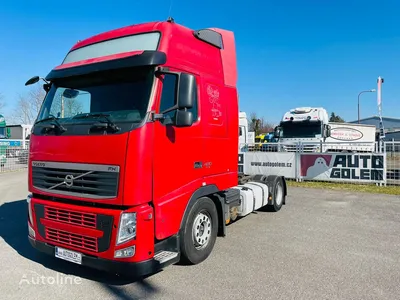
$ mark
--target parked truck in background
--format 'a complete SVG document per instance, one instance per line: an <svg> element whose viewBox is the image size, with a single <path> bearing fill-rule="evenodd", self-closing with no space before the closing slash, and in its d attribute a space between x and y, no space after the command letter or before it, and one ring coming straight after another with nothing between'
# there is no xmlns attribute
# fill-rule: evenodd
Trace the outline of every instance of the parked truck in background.
<svg viewBox="0 0 400 300"><path fill-rule="evenodd" d="M249 128L247 116L248 115L244 112L239 112L239 150L242 151L252 151L254 147L255 137L255 132L251 132Z"/></svg>
<svg viewBox="0 0 400 300"><path fill-rule="evenodd" d="M296 151L311 152L373 152L375 149L375 139L376 127L373 125L329 122L329 117L326 109L319 107L300 107L292 109L284 114L282 119L279 125L276 129L275 135L279 143L279 151L285 151L292 152ZM300 143L301 149L298 149Z"/></svg>
<svg viewBox="0 0 400 300"><path fill-rule="evenodd" d="M195 30L184 27L171 20L139 24L102 33L79 42L70 49L63 61L44 78L46 95L31 134L30 143L28 180L30 193L27 198L28 212L28 238L33 247L50 255L74 263L108 271L139 276L148 274L179 261L197 265L210 255L217 237L226 235L225 226L238 217L243 217L260 208L268 205L278 212L285 202L286 184L284 177L250 173L244 180L238 169L238 156L245 155L238 150L240 132L235 41L233 32L216 28ZM37 83L41 79L36 76L27 81L26 85Z"/></svg>

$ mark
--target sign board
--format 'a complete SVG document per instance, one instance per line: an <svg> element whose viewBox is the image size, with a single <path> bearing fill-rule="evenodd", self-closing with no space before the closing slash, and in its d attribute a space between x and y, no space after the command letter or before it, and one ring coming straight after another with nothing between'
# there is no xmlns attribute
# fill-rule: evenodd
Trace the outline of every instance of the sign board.
<svg viewBox="0 0 400 300"><path fill-rule="evenodd" d="M354 141L359 140L363 137L363 133L361 131L354 128L338 127L336 128L332 128L331 131L331 138L336 140L347 141Z"/></svg>
<svg viewBox="0 0 400 300"><path fill-rule="evenodd" d="M315 180L338 181L346 181L358 183L384 183L386 180L386 153L378 153L366 154L362 153L340 154L316 154L302 153L300 156L300 177L304 179Z"/></svg>
<svg viewBox="0 0 400 300"><path fill-rule="evenodd" d="M295 159L296 153L263 152L246 152L242 153L239 153L239 172L250 175L262 174L265 175L273 175L284 176L287 178L296 178L296 168Z"/></svg>
<svg viewBox="0 0 400 300"><path fill-rule="evenodd" d="M21 141L11 140L0 140L0 146L15 147L19 147L23 144L22 143Z"/></svg>

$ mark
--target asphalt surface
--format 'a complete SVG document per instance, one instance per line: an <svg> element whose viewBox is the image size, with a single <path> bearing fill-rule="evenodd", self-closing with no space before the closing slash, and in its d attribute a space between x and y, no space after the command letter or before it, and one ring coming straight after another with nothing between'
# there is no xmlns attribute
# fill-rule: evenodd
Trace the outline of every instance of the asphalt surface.
<svg viewBox="0 0 400 300"><path fill-rule="evenodd" d="M2 271L0 283L0 299L203 299L364 299L400 299L400 196L358 194L342 191L329 191L295 188L290 188L286 206L279 213L259 212L250 215L229 226L227 238L218 238L213 254L204 262L192 267L172 266L140 282L131 282L126 279L87 269L37 253L31 247L27 240L26 211L27 177L26 172L0 174L0 264Z"/></svg>

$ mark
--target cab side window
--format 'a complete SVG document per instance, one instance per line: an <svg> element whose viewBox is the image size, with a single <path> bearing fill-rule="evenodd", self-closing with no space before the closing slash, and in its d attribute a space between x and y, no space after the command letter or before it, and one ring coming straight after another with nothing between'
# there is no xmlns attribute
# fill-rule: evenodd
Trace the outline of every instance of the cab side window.
<svg viewBox="0 0 400 300"><path fill-rule="evenodd" d="M176 105L177 103L177 93L178 77L174 75L169 74L165 74L163 80L163 84L161 97L159 113L163 113L166 110ZM176 111L171 111L164 114L164 119L162 122L163 125L167 125L172 124L175 116ZM193 123L197 122L198 114L198 104L197 93L196 91L196 95L193 107L187 110L192 112L193 116ZM197 86L195 90L197 91Z"/></svg>

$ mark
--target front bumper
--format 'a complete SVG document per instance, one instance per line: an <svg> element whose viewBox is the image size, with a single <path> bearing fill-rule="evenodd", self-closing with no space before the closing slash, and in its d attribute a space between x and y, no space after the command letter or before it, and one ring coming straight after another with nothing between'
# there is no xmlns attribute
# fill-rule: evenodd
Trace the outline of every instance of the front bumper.
<svg viewBox="0 0 400 300"><path fill-rule="evenodd" d="M80 253L82 258L82 265L105 271L134 276L141 276L152 273L158 270L158 262L154 257L154 233L153 210L149 205L145 204L125 210L92 207L40 199L31 196L27 197L28 206L28 214L29 240L33 247L40 251L55 257L56 246ZM120 222L120 216L122 212L137 212L136 238L118 245L116 241L118 234ZM134 247L134 252L132 256L117 256L117 251L124 250L130 247Z"/></svg>
<svg viewBox="0 0 400 300"><path fill-rule="evenodd" d="M104 271L111 273L115 273L132 277L142 277L146 275L152 274L160 270L162 267L156 260L152 259L147 260L139 262L126 262L110 260L100 258L93 256L82 254L82 265L99 270ZM30 244L39 251L52 256L55 257L55 247L53 246L37 240L29 236L28 236Z"/></svg>

